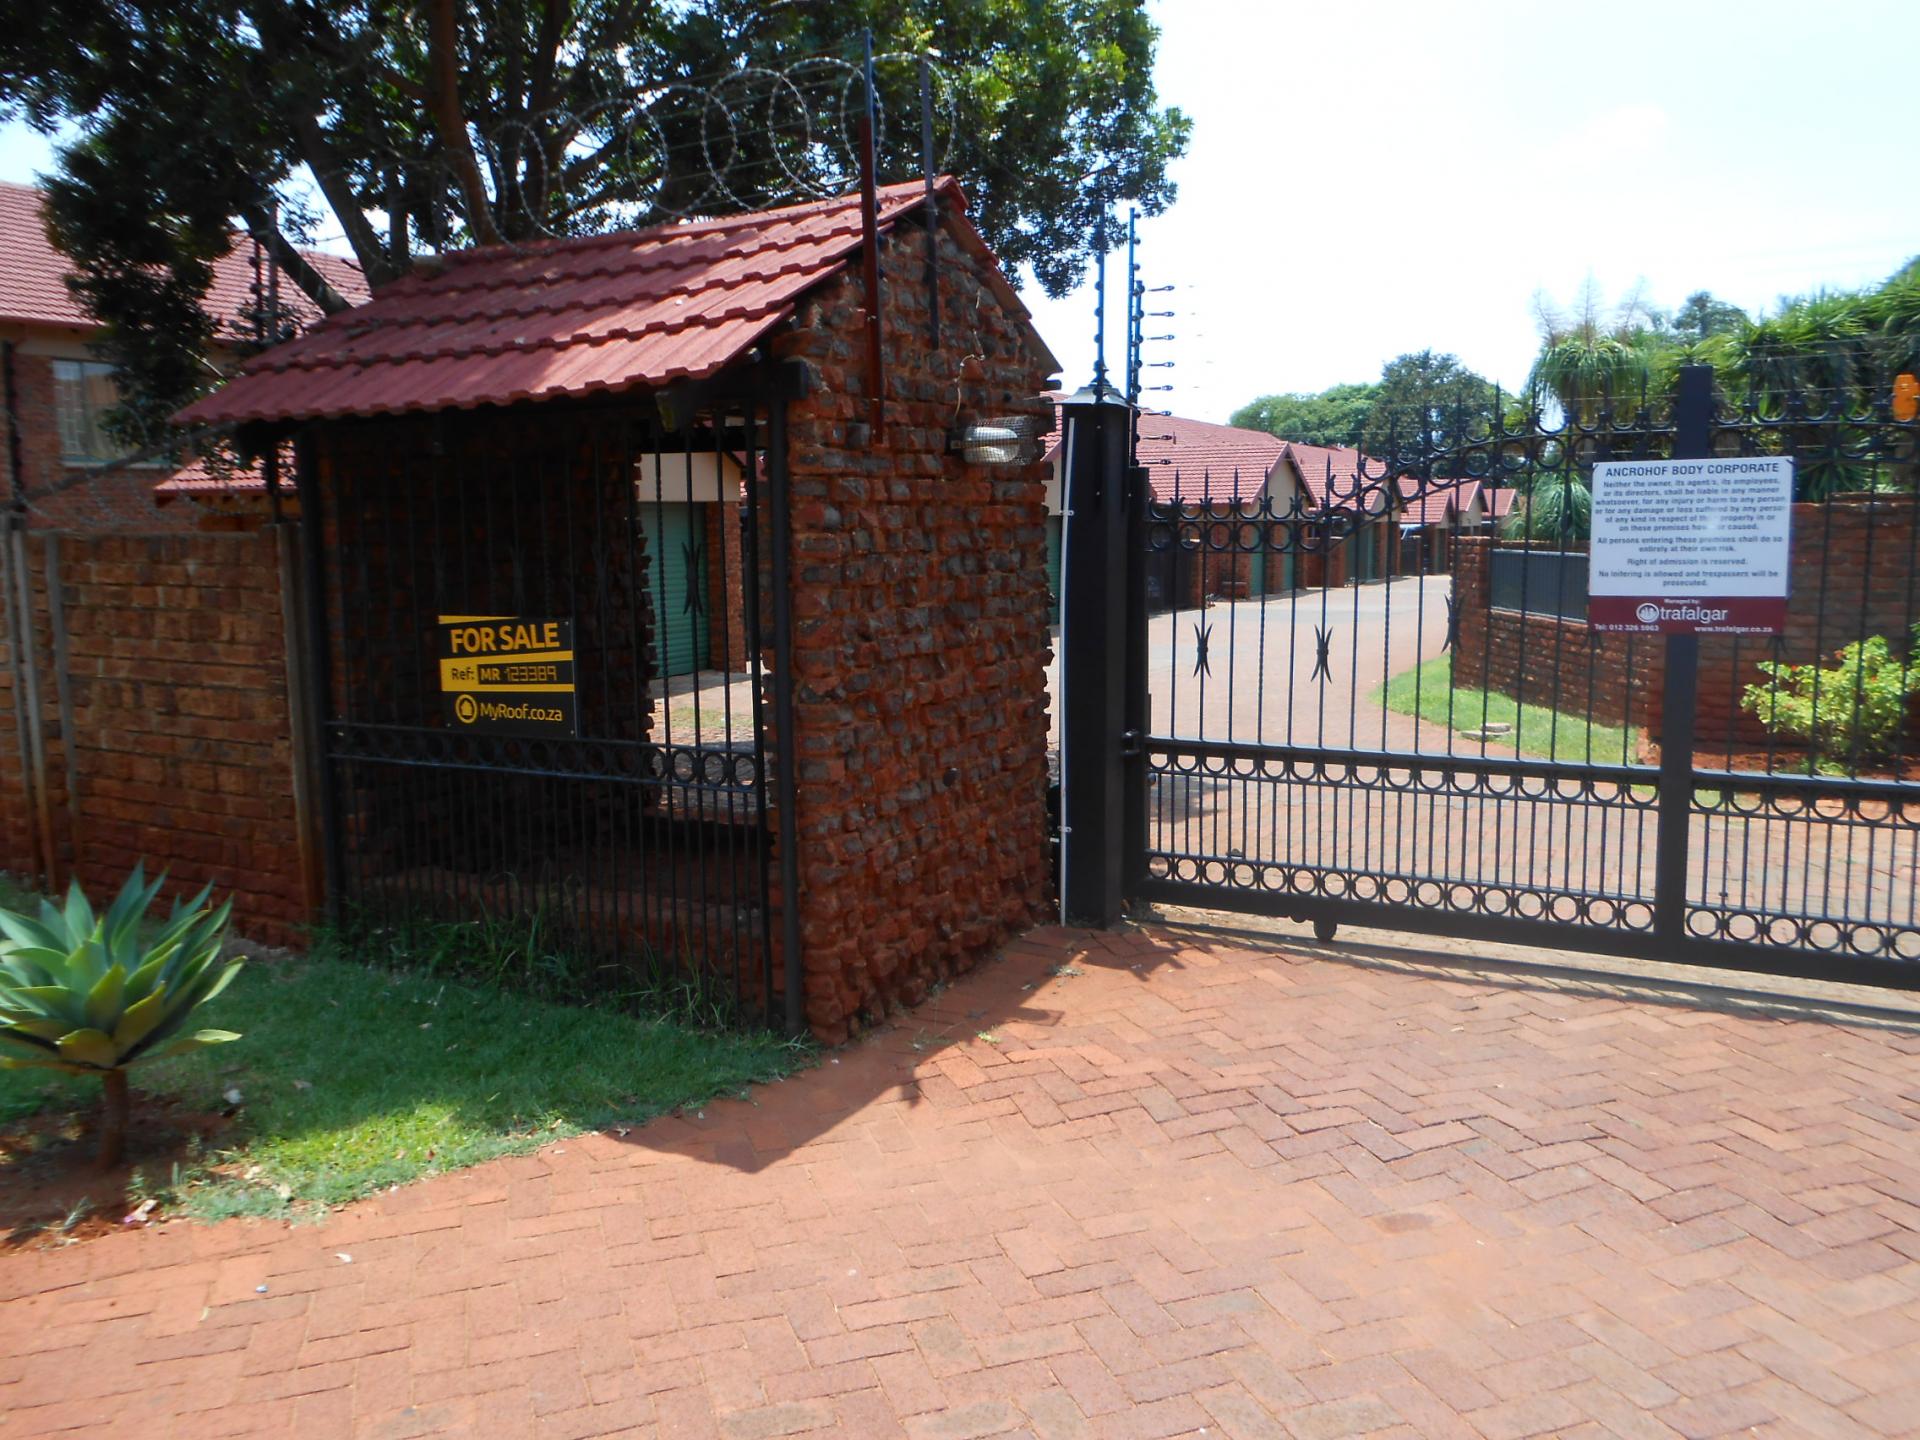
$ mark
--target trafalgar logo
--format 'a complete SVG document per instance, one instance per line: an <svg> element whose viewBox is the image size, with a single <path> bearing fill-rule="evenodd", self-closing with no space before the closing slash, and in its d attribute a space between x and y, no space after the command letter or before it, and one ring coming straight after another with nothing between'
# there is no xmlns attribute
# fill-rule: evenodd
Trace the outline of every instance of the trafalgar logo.
<svg viewBox="0 0 1920 1440"><path fill-rule="evenodd" d="M1726 607L1706 606L1690 601L1672 602L1665 601L1657 602L1648 601L1640 603L1634 613L1642 624L1651 625L1666 621L1680 621L1701 624L1716 624L1726 620L1730 613Z"/></svg>

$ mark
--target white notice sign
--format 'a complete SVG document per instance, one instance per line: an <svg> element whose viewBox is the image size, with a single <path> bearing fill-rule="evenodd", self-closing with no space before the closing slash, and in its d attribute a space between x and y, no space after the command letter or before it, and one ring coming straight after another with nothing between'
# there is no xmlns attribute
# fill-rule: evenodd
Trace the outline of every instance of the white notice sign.
<svg viewBox="0 0 1920 1440"><path fill-rule="evenodd" d="M1789 582L1793 461L1777 457L1607 462L1594 465L1588 620L1598 630L1650 633L1778 634L1784 630Z"/></svg>

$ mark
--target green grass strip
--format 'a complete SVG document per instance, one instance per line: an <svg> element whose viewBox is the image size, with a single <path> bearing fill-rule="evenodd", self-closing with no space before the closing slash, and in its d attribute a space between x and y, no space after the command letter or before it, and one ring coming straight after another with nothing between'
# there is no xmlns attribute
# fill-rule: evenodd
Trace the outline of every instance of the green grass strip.
<svg viewBox="0 0 1920 1440"><path fill-rule="evenodd" d="M136 1070L135 1089L171 1096L192 1110L221 1110L231 1090L241 1092L237 1124L223 1152L201 1156L177 1175L143 1177L165 1206L203 1217L287 1213L337 1205L383 1188L615 1124L628 1125L782 1077L809 1060L809 1047L764 1032L703 1029L680 1023L526 998L492 986L413 972L381 970L335 957L253 963L210 1010L209 1021L243 1033L239 1042ZM79 1110L95 1104L98 1083L0 1069L0 1124L52 1106Z"/></svg>
<svg viewBox="0 0 1920 1440"><path fill-rule="evenodd" d="M1606 764L1633 763L1637 757L1637 740L1633 731L1534 703L1521 704L1499 692L1452 686L1450 653L1434 657L1395 676L1373 691L1369 703L1459 732L1476 731L1491 723L1510 726L1509 732L1484 741L1486 750L1511 750L1523 755ZM1481 746L1483 741L1461 738L1459 746Z"/></svg>

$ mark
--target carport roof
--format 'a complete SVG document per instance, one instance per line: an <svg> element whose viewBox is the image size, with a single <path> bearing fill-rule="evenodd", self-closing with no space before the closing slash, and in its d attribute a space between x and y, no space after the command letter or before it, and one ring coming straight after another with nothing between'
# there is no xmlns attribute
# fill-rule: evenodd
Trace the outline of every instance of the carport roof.
<svg viewBox="0 0 1920 1440"><path fill-rule="evenodd" d="M465 408L615 391L710 375L733 361L795 312L802 295L843 269L861 248L860 199L851 195L820 202L620 233L455 252L380 290L371 301L249 361L240 377L181 412L183 422L205 424L344 417ZM960 245L992 262L986 244L964 215L965 196L952 176L938 180L944 222ZM878 220L883 233L926 203L924 181L880 187ZM1024 320L1029 314L996 265L988 265L1001 301Z"/></svg>

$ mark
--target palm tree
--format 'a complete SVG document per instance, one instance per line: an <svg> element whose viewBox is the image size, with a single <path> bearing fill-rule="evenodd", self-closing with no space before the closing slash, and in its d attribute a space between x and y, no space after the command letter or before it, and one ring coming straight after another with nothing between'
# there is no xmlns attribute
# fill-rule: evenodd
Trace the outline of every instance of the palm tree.
<svg viewBox="0 0 1920 1440"><path fill-rule="evenodd" d="M1638 295L1632 296L1607 319L1596 287L1589 280L1573 313L1559 311L1539 299L1536 304L1542 335L1542 349L1532 368L1528 384L1537 394L1552 398L1569 423L1578 429L1592 429L1605 415L1618 414L1644 400L1653 377L1653 355L1666 344L1646 326L1646 310Z"/></svg>

